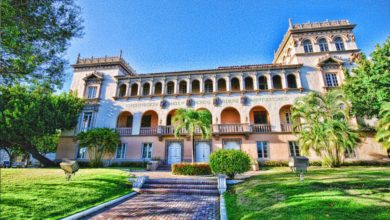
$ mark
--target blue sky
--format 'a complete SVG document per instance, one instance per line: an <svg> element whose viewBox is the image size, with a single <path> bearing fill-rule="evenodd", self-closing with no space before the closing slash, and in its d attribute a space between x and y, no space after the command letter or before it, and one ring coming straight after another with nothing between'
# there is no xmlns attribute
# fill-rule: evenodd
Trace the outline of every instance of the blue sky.
<svg viewBox="0 0 390 220"><path fill-rule="evenodd" d="M72 65L80 52L82 57L116 56L122 48L123 56L138 73L146 73L168 71L215 68L221 66L268 63L272 63L273 53L281 41L288 27L288 18L292 18L294 23L303 23L309 21L318 21L342 19L347 19L356 24L355 33L358 46L364 53L371 53L377 43L382 43L390 34L390 0L360 1L346 1L342 0L332 1L298 1L286 0L278 1L242 0L238 1L176 0L159 1L155 0L81 0L77 2L82 9L82 16L84 20L84 37L73 40L67 52L66 57ZM68 91L70 83L72 70L69 66L67 79L63 89Z"/></svg>

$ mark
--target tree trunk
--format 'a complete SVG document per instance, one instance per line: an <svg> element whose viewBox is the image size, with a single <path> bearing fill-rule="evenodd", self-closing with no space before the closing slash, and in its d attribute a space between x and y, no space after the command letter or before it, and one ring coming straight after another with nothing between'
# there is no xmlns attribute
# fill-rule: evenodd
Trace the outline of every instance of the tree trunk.
<svg viewBox="0 0 390 220"><path fill-rule="evenodd" d="M32 146L23 145L22 148L24 151L30 153L33 157L44 165L44 167L55 167L56 165L55 163L39 153L37 149Z"/></svg>

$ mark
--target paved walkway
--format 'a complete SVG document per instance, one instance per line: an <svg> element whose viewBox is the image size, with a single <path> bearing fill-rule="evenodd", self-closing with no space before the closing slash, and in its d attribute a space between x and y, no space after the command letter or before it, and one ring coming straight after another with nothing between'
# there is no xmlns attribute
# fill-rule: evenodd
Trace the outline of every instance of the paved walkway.
<svg viewBox="0 0 390 220"><path fill-rule="evenodd" d="M218 196L181 195L177 194L140 194L122 203L100 213L90 218L94 220L134 219L147 220L173 219L178 220L205 220L218 219L219 207L219 200Z"/></svg>

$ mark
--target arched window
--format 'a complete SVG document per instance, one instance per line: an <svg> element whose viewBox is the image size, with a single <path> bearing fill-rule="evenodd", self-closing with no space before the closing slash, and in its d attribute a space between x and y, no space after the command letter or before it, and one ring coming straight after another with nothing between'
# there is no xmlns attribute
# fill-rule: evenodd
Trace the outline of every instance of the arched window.
<svg viewBox="0 0 390 220"><path fill-rule="evenodd" d="M287 80L288 88L297 88L296 78L295 75L291 74L290 73L287 77Z"/></svg>
<svg viewBox="0 0 390 220"><path fill-rule="evenodd" d="M125 84L121 84L123 85L120 85L119 90L119 97L123 97L127 95L126 94L127 86Z"/></svg>
<svg viewBox="0 0 390 220"><path fill-rule="evenodd" d="M304 50L305 53L312 53L313 51L313 49L311 41L307 39L308 40L304 40L303 42Z"/></svg>
<svg viewBox="0 0 390 220"><path fill-rule="evenodd" d="M131 86L131 96L133 96L133 97L138 95L138 85L139 84L135 83Z"/></svg>
<svg viewBox="0 0 390 220"><path fill-rule="evenodd" d="M258 84L259 90L268 90L268 86L267 79L265 76L260 76L258 80L259 86Z"/></svg>
<svg viewBox="0 0 390 220"><path fill-rule="evenodd" d="M213 91L213 84L212 80L208 79L204 82L205 93L212 93Z"/></svg>
<svg viewBox="0 0 390 220"><path fill-rule="evenodd" d="M318 42L319 43L320 51L323 52L329 51L327 40L325 38L321 38Z"/></svg>
<svg viewBox="0 0 390 220"><path fill-rule="evenodd" d="M233 78L232 80L231 78L231 91L235 92L240 91L240 83L238 79L237 78Z"/></svg>
<svg viewBox="0 0 390 220"><path fill-rule="evenodd" d="M218 91L221 92L225 92L226 90L226 83L225 79L221 78L218 80Z"/></svg>
<svg viewBox="0 0 390 220"><path fill-rule="evenodd" d="M144 84L142 90L143 88L142 94L143 96L147 96L150 95L150 84L148 83L146 83Z"/></svg>
<svg viewBox="0 0 390 220"><path fill-rule="evenodd" d="M155 85L154 94L157 95L161 95L162 93L162 83L161 82L157 82Z"/></svg>
<svg viewBox="0 0 390 220"><path fill-rule="evenodd" d="M272 77L273 87L275 89L282 89L282 85L281 78L279 75L276 75Z"/></svg>
<svg viewBox="0 0 390 220"><path fill-rule="evenodd" d="M200 84L199 80L193 80L192 83L192 93L196 93L194 94L199 93L200 93Z"/></svg>
<svg viewBox="0 0 390 220"><path fill-rule="evenodd" d="M345 50L344 43L341 37L336 37L334 40L336 49L337 51L341 51Z"/></svg>
<svg viewBox="0 0 390 220"><path fill-rule="evenodd" d="M246 77L244 81L245 83L245 90L250 91L252 91L254 89L253 85L253 81L252 77Z"/></svg>
<svg viewBox="0 0 390 220"><path fill-rule="evenodd" d="M187 85L186 81L181 81L179 84L179 94L186 94L187 92Z"/></svg>
<svg viewBox="0 0 390 220"><path fill-rule="evenodd" d="M167 83L167 94L174 94L174 82L171 81Z"/></svg>

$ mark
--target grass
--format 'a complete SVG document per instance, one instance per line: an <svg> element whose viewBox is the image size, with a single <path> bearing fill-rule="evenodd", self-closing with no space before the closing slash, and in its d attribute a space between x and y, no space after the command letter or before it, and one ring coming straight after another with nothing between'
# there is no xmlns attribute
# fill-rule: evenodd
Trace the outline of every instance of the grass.
<svg viewBox="0 0 390 220"><path fill-rule="evenodd" d="M225 198L227 209L229 219L287 219L291 220L298 219L362 219L366 220L381 219L390 219L390 167L347 167L331 169L316 167L310 167L308 172L305 176L304 182L299 182L299 177L294 174L287 168L273 168L240 184L233 187L225 194Z"/></svg>
<svg viewBox="0 0 390 220"><path fill-rule="evenodd" d="M0 219L59 219L108 201L131 192L131 184L126 180L129 176L129 172L123 169L105 168L99 169L80 169L72 178L70 182L66 182L64 172L60 169L1 169L0 215Z"/></svg>

